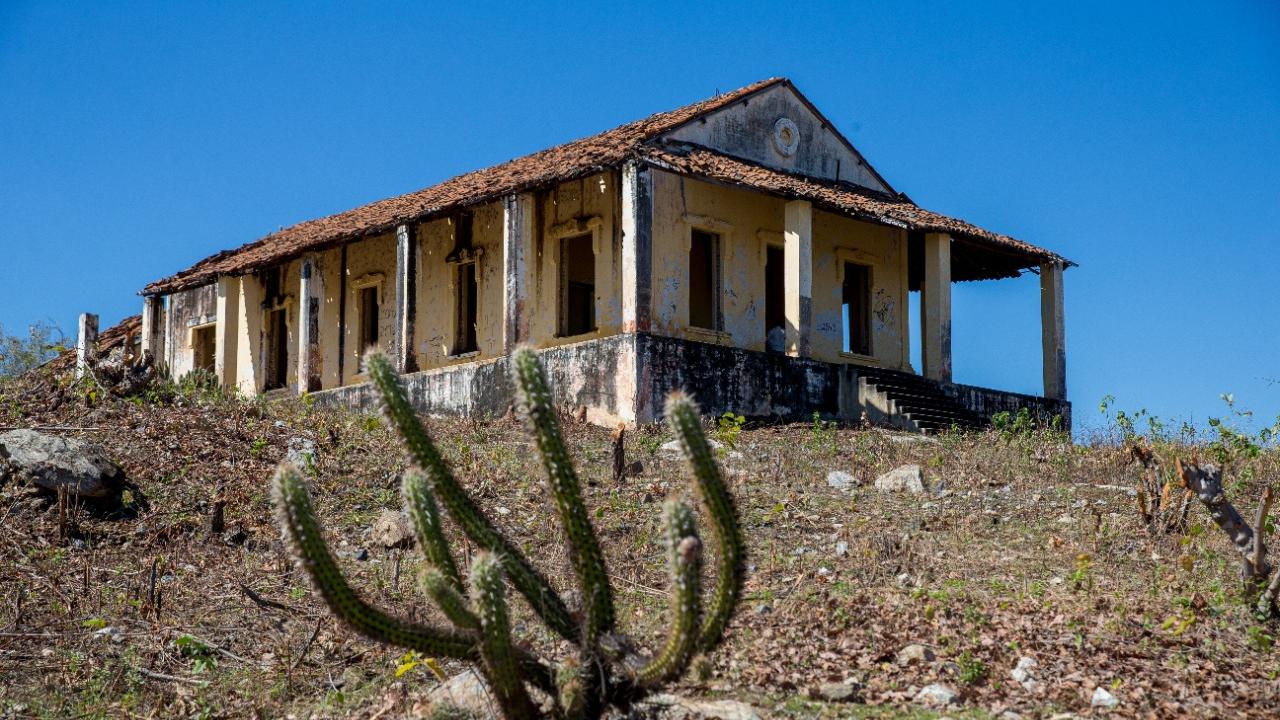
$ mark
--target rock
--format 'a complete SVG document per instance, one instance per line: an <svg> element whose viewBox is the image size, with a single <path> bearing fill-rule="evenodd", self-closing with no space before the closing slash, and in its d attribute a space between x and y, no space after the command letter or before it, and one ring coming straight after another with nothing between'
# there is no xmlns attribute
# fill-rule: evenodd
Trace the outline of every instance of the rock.
<svg viewBox="0 0 1280 720"><path fill-rule="evenodd" d="M910 665L914 663L926 663L933 662L935 658L935 654L929 647L922 644L909 644L901 649L896 656L896 662L900 665Z"/></svg>
<svg viewBox="0 0 1280 720"><path fill-rule="evenodd" d="M429 692L427 699L433 710L437 708L444 709L452 706L475 718L485 720L496 720L500 717L496 703L490 697L488 688L482 678L473 670L468 670L449 679Z"/></svg>
<svg viewBox="0 0 1280 720"><path fill-rule="evenodd" d="M916 702L929 707L939 708L959 703L960 699L959 693L949 686L941 683L935 683L922 688L915 696Z"/></svg>
<svg viewBox="0 0 1280 720"><path fill-rule="evenodd" d="M107 457L106 451L99 445L75 438L54 436L27 429L19 429L0 434L0 444L9 456L8 462L15 476L24 477L38 487L55 492L63 488L82 497L100 499L118 496L123 487L125 477L123 471Z"/></svg>
<svg viewBox="0 0 1280 720"><path fill-rule="evenodd" d="M836 543L835 550L836 555L842 557L848 555L848 543L844 541L840 541Z"/></svg>
<svg viewBox="0 0 1280 720"><path fill-rule="evenodd" d="M854 483L854 478L850 473L838 470L829 472L826 477L827 484L832 488L839 490L845 490L851 487Z"/></svg>
<svg viewBox="0 0 1280 720"><path fill-rule="evenodd" d="M732 700L700 700L668 694L656 694L637 704L647 706L653 713L642 717L673 718L684 718L688 720L760 720L760 714L749 704Z"/></svg>
<svg viewBox="0 0 1280 720"><path fill-rule="evenodd" d="M288 440L285 461L299 468L307 468L314 465L317 457L315 441L301 437L295 437Z"/></svg>
<svg viewBox="0 0 1280 720"><path fill-rule="evenodd" d="M1096 708L1111 709L1119 705L1119 699L1102 687L1096 687L1091 699L1091 706Z"/></svg>
<svg viewBox="0 0 1280 720"><path fill-rule="evenodd" d="M922 470L918 465L908 464L894 469L877 477L874 483L875 489L892 492L909 492L913 494L922 494L925 490Z"/></svg>
<svg viewBox="0 0 1280 720"><path fill-rule="evenodd" d="M671 440L660 446L660 451L665 453L674 454L679 456L683 454L678 440ZM708 437L707 441L710 448L714 451L718 451L724 447L723 443ZM742 455L737 454L739 458Z"/></svg>
<svg viewBox="0 0 1280 720"><path fill-rule="evenodd" d="M371 527L370 534L372 542L384 548L398 548L403 549L412 547L415 542L415 534L410 520L402 511L390 510L384 510Z"/></svg>
<svg viewBox="0 0 1280 720"><path fill-rule="evenodd" d="M924 444L931 444L936 445L941 443L938 439L927 435L916 433L885 433L885 437L890 441L897 444L909 445Z"/></svg>
<svg viewBox="0 0 1280 720"><path fill-rule="evenodd" d="M369 554L367 549L363 548L359 548L354 552L353 558L357 561L367 561L369 558Z"/></svg>
<svg viewBox="0 0 1280 720"><path fill-rule="evenodd" d="M1024 689L1031 690L1036 686L1036 682L1033 677L1033 670L1038 666L1038 662L1033 658L1025 656L1019 659L1015 667L1009 672L1012 679L1021 684Z"/></svg>
<svg viewBox="0 0 1280 720"><path fill-rule="evenodd" d="M863 686L855 681L847 680L839 683L825 683L819 686L812 695L815 699L819 699L829 702L857 702Z"/></svg>

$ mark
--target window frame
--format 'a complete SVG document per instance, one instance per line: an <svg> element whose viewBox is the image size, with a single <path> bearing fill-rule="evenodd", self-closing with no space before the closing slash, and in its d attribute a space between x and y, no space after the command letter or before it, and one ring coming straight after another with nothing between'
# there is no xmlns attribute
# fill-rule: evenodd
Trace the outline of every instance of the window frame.
<svg viewBox="0 0 1280 720"><path fill-rule="evenodd" d="M861 252L838 248L836 253L837 265L837 284L840 290L840 301L839 305L842 321L840 344L840 352L842 356L866 360L874 360L876 345L873 323L874 312L872 306L875 293L875 264ZM853 315L844 318L845 294L845 287L848 265L854 265L864 269L866 274L865 301L864 315L866 342L866 353L854 349L852 326ZM846 335L849 340L849 350L844 349Z"/></svg>

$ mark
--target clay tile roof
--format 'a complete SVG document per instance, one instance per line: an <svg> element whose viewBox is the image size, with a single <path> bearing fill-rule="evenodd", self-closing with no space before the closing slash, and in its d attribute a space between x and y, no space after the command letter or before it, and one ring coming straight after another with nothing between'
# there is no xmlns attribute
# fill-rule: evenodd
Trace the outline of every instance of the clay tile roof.
<svg viewBox="0 0 1280 720"><path fill-rule="evenodd" d="M207 284L223 274L243 274L354 239L390 231L398 225L445 214L463 207L489 202L512 193L539 189L616 167L632 157L676 172L788 197L808 199L821 207L873 222L923 231L947 232L981 251L974 263L953 273L954 279L1008 278L1041 260L1068 262L1051 252L1004 235L985 230L967 222L924 210L903 196L876 193L850 184L826 182L771 169L702 148L687 148L683 151L646 145L663 134L695 118L780 83L790 83L784 78L770 78L715 97L467 174L460 175L430 187L280 230L233 250L219 252L174 275L147 285L142 294L168 293Z"/></svg>
<svg viewBox="0 0 1280 720"><path fill-rule="evenodd" d="M450 179L416 192L383 200L328 217L306 221L271 234L236 249L217 253L174 275L152 283L143 289L142 294L166 293L206 284L221 274L243 274L315 250L364 236L388 231L399 225L467 206L491 201L508 194L543 187L592 174L621 164L637 146L700 115L787 80L783 78L771 78L674 110L665 112L600 133Z"/></svg>
<svg viewBox="0 0 1280 720"><path fill-rule="evenodd" d="M924 209L916 205L904 195L890 195L848 183L822 180L790 173L760 165L688 143L670 143L663 146L647 146L640 150L641 157L656 167L680 174L751 189L791 199L807 200L826 210L875 223L904 228L910 231L948 233L954 238L987 252L985 258L977 258L967 266L953 268L953 280L991 279L1016 276L1019 269L1043 262L1060 262L1072 267L1076 264L1050 251L1009 236L989 231L962 220Z"/></svg>

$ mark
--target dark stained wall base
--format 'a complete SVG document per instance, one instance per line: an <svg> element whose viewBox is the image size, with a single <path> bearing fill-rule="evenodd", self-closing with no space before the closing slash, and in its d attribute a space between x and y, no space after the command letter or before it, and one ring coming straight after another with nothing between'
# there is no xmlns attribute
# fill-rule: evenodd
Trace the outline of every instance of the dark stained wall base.
<svg viewBox="0 0 1280 720"><path fill-rule="evenodd" d="M617 335L539 351L558 405L568 411L587 408L587 419L598 424L648 422L660 419L666 395L681 388L695 396L705 414L718 415L730 410L753 419L793 422L810 421L816 411L822 418L857 422L865 409L859 394L858 366L734 348L643 333ZM447 416L494 417L506 414L514 399L509 380L509 360L503 358L408 374L404 380L412 404L425 414ZM1003 410L1015 413L1024 406L1043 423L1060 414L1064 429L1070 429L1071 406L1068 402L950 383L941 384L941 390L985 419ZM372 410L378 401L369 384L325 390L313 395L318 403Z"/></svg>

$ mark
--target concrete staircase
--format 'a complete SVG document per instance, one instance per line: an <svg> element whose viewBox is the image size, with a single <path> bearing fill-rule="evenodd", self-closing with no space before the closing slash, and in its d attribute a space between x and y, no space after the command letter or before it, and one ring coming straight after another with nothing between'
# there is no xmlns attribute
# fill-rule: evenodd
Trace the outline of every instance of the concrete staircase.
<svg viewBox="0 0 1280 720"><path fill-rule="evenodd" d="M963 429L981 429L990 425L986 420L945 394L937 382L911 373L868 366L858 366L859 390L866 404L878 407L890 420L907 428L927 433L941 432L956 427Z"/></svg>

